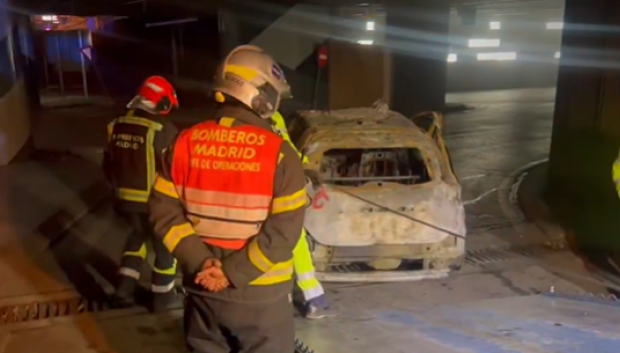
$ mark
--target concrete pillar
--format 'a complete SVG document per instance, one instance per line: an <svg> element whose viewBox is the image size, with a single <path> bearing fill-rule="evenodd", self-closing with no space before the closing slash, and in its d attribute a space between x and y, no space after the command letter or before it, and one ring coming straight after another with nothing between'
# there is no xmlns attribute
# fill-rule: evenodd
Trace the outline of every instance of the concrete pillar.
<svg viewBox="0 0 620 353"><path fill-rule="evenodd" d="M19 27L30 23L24 23L23 18L9 10L10 5L17 5L0 0L0 46L4 46L9 51L1 50L0 55L6 56L0 58L0 63L3 67L0 76L0 166L5 165L13 161L24 158L29 154L31 143L31 129L29 99L24 78L24 57L22 49Z"/></svg>
<svg viewBox="0 0 620 353"><path fill-rule="evenodd" d="M410 0L404 5L392 5L388 2L386 6L386 25L387 45L392 54L391 63L391 108L408 116L426 110L442 110L445 104L448 45L449 25L449 2L445 0L428 1L422 0Z"/></svg>
<svg viewBox="0 0 620 353"><path fill-rule="evenodd" d="M612 164L617 155L620 142L620 42L613 28L620 26L620 2L597 0L586 3L579 0L566 0L564 27L550 158L548 188L549 202L558 207L561 216L565 216L572 222L570 226L583 245L599 250L612 248L620 250L620 202L611 179Z"/></svg>

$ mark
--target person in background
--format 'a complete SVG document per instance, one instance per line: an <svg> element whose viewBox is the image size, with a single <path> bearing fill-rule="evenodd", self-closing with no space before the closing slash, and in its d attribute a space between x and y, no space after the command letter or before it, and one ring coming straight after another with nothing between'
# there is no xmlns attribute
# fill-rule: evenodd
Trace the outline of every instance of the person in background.
<svg viewBox="0 0 620 353"><path fill-rule="evenodd" d="M155 255L151 287L152 297L151 310L156 311L165 310L173 300L175 294L176 260L159 239L154 238L153 230L148 220L148 210L147 203L156 174L156 161L160 161L163 152L174 140L177 134L177 129L167 117L174 108L178 108L178 100L175 90L167 80L158 76L148 78L142 85L137 94L127 106L129 110L126 116L114 119L108 126L108 142L103 165L106 176L115 189L115 209L119 216L131 226L132 231L126 243L119 272L119 278L116 288L116 299L123 305L133 305L134 296L147 254L147 242L151 242Z"/></svg>
<svg viewBox="0 0 620 353"><path fill-rule="evenodd" d="M321 284L315 275L315 269L310 249L307 238L307 233L304 227L300 239L293 252L293 259L297 285L301 290L303 294L305 302L305 311L304 316L309 319L319 319L333 314L330 310L324 290ZM276 111L271 118L274 128L278 133L295 151L301 159L304 166L309 163L307 156L301 154L296 148L289 136L285 120L281 114Z"/></svg>

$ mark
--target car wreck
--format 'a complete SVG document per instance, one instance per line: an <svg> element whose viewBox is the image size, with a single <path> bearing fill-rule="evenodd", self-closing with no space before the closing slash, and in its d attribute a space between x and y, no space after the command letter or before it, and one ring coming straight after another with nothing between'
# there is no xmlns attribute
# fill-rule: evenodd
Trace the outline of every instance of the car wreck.
<svg viewBox="0 0 620 353"><path fill-rule="evenodd" d="M422 113L410 119L389 109L385 104L378 103L373 107L326 111L300 111L288 117L288 131L295 145L309 160L306 171L313 183L308 187L311 200L307 209L305 223L318 277L325 281L399 281L443 277L451 270L461 268L464 256L466 231L464 206L461 197L461 187L451 165L450 156L442 136L443 116L434 112Z"/></svg>

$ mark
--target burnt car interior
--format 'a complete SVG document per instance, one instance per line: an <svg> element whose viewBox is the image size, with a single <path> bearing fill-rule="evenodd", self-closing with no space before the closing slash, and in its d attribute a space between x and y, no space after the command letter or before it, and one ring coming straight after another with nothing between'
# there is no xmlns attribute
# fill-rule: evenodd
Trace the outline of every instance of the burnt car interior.
<svg viewBox="0 0 620 353"><path fill-rule="evenodd" d="M416 148L390 148L386 149L333 149L325 152L321 163L321 178L325 183L342 186L360 186L369 182L377 183L388 182L393 182L407 185L422 184L430 181L428 170L420 150Z"/></svg>

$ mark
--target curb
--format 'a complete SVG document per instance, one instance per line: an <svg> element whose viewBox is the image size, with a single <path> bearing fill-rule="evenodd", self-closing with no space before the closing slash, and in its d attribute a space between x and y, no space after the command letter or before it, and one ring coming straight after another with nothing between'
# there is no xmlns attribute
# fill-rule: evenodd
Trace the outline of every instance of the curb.
<svg viewBox="0 0 620 353"><path fill-rule="evenodd" d="M513 189L511 193L514 197L514 202L518 208L516 211L514 206L510 207L513 213L520 212L521 219L525 219L537 227L546 238L548 245L552 246L563 247L567 242L572 249L573 244L567 231L558 223L553 221L553 217L547 204L538 197L524 197L525 194L521 191L521 184L527 177L527 172L549 161L547 157L524 165L514 171L509 178L513 184Z"/></svg>
<svg viewBox="0 0 620 353"><path fill-rule="evenodd" d="M528 171L544 163L548 162L548 158L538 160L528 163L519 167L514 170L506 177L502 180L499 186L499 190L511 190L507 194L503 192L498 193L500 206L505 215L507 215L510 221L517 222L521 221L526 216L522 208L517 208L511 201L511 196L516 195L518 200L520 182L518 183L520 177ZM517 201L517 206L521 207L520 202ZM516 184L517 188L513 188Z"/></svg>
<svg viewBox="0 0 620 353"><path fill-rule="evenodd" d="M552 217L551 212L547 204L543 200L536 196L532 197L523 193L518 190L516 194L518 204L525 217L534 224L544 233L550 237L556 239L566 239L567 233L563 227L556 223L551 221ZM523 173L527 173L527 171L533 169L538 166L548 162L548 158L547 158L523 170ZM527 174L523 178L527 178Z"/></svg>

